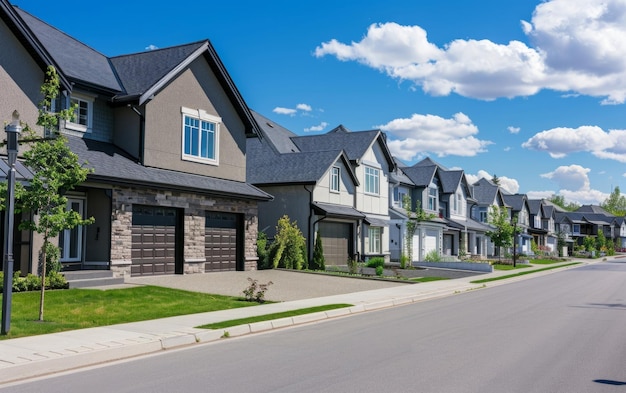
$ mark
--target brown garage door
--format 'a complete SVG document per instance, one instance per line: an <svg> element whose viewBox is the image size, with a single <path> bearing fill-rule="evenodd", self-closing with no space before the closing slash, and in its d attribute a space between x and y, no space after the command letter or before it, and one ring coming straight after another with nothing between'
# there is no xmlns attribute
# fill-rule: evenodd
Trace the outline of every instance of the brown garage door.
<svg viewBox="0 0 626 393"><path fill-rule="evenodd" d="M351 224L341 223L321 222L319 225L319 232L321 237L324 256L326 265L346 265L348 257L352 254L352 245L350 233Z"/></svg>
<svg viewBox="0 0 626 393"><path fill-rule="evenodd" d="M241 243L239 239L240 228L240 216L236 214L217 212L206 212L205 239L205 272L220 271L231 271L238 270L239 262L241 258Z"/></svg>
<svg viewBox="0 0 626 393"><path fill-rule="evenodd" d="M131 276L174 274L176 263L176 238L177 210L172 208L133 205L131 257L132 259Z"/></svg>

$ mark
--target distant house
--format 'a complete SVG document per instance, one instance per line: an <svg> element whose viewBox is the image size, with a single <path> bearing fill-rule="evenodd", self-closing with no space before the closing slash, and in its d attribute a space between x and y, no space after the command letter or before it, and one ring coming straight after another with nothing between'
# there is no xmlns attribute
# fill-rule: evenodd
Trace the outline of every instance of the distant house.
<svg viewBox="0 0 626 393"><path fill-rule="evenodd" d="M531 244L532 236L528 234L528 229L530 225L530 211L528 197L524 194L503 194L505 202L510 207L511 213L511 217L516 217L516 225L518 232L515 243L517 253L529 255L532 253Z"/></svg>
<svg viewBox="0 0 626 393"><path fill-rule="evenodd" d="M272 198L246 181L246 141L259 135L258 126L240 94L210 42L205 40L179 46L115 57L106 56L4 0L0 0L0 78L3 90L0 100L0 116L9 117L15 108L31 126L35 125L41 97L39 90L47 66L53 65L59 73L62 87L59 97L51 109L56 110L77 106L76 117L60 125L60 132L68 138L69 147L93 170L85 183L67 193L68 207L87 217L95 217L95 224L62 233L59 240L63 269L109 269L117 275L145 275L255 269L257 260L256 249L258 203ZM25 232L16 237L16 268L24 273L37 271L38 237Z"/></svg>
<svg viewBox="0 0 626 393"><path fill-rule="evenodd" d="M510 207L506 204L503 193L499 186L495 185L491 181L484 178L482 178L472 185L473 195L476 202L470 206L470 217L479 222L486 224L488 224L490 212L496 207L501 208L506 208L510 211ZM489 239L484 243L487 248L486 255L496 255L497 249L496 251L493 244Z"/></svg>
<svg viewBox="0 0 626 393"><path fill-rule="evenodd" d="M379 130L353 132L341 125L326 134L299 136L260 114L253 112L262 133L262 140L248 140L248 180L257 187L274 196L274 200L261 205L259 212L259 226L271 239L274 235L277 219L286 214L291 220L295 220L307 240L309 256L311 258L316 234L320 234L327 265L345 265L348 259L364 260L374 256L382 256L389 261L389 177L395 165L387 146L384 134Z"/></svg>

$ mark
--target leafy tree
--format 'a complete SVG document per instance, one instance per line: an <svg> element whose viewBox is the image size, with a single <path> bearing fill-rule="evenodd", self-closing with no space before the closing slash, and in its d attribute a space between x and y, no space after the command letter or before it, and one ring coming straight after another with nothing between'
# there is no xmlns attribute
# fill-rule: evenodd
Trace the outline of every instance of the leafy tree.
<svg viewBox="0 0 626 393"><path fill-rule="evenodd" d="M554 194L547 200L554 204L562 208L567 211L573 211L577 210L580 206L580 205L574 202L566 202L564 196Z"/></svg>
<svg viewBox="0 0 626 393"><path fill-rule="evenodd" d="M269 264L268 241L267 236L263 231L259 231L257 235L257 255L258 259L257 264L257 269L261 270L270 268Z"/></svg>
<svg viewBox="0 0 626 393"><path fill-rule="evenodd" d="M563 258L563 249L568 246L567 245L566 239L567 235L567 233L561 230L560 230L556 233L557 237L557 247L558 255Z"/></svg>
<svg viewBox="0 0 626 393"><path fill-rule="evenodd" d="M64 137L58 136L59 119L68 120L72 118L75 107L54 113L49 110L59 91L59 79L54 67L50 66L47 71L45 80L40 89L44 98L41 102L37 124L49 131L58 134L55 138L50 139L32 138L23 141L33 144L24 154L24 163L35 174L27 187L16 186L16 210L29 211L38 214L32 221L25 220L20 223L19 228L31 230L43 235L44 242L40 253L41 257L40 272L41 282L45 282L47 266L58 253L58 247L50 241L66 229L71 229L79 225L86 225L94 222L93 218L83 219L79 213L67 208L67 199L63 194L86 180L87 175L90 171L79 163L78 158L69 148ZM39 320L43 322L44 308L45 285L41 285ZM56 266L53 271L59 266L54 263L50 266Z"/></svg>
<svg viewBox="0 0 626 393"><path fill-rule="evenodd" d="M280 267L281 268L300 270L307 267L306 248L306 244L305 239L295 222L291 222L288 216L285 215L278 220L275 239L270 249L270 258L274 268Z"/></svg>
<svg viewBox="0 0 626 393"><path fill-rule="evenodd" d="M626 197L620 193L620 189L617 185L613 191L607 199L599 205L603 208L608 212L616 216L626 216Z"/></svg>
<svg viewBox="0 0 626 393"><path fill-rule="evenodd" d="M494 185L499 186L501 185L500 179L495 173L492 177L491 181Z"/></svg>
<svg viewBox="0 0 626 393"><path fill-rule="evenodd" d="M432 219L436 217L436 215L431 213L427 213L422 209L419 201L416 201L416 206L413 210L411 204L411 198L407 195L403 195L403 206L406 212L408 219L405 225L406 229L405 236L405 243L409 265L413 260L413 242L414 236L419 226L420 222Z"/></svg>
<svg viewBox="0 0 626 393"><path fill-rule="evenodd" d="M325 257L324 259L322 240L318 229L316 236L316 239L314 247L313 257L311 265L311 269L316 270L325 270Z"/></svg>
<svg viewBox="0 0 626 393"><path fill-rule="evenodd" d="M513 225L510 220L508 210L503 207L494 206L489 212L488 223L494 227L494 229L486 232L486 234L498 249L511 247L513 243L514 229ZM501 251L497 254L501 259Z"/></svg>
<svg viewBox="0 0 626 393"><path fill-rule="evenodd" d="M602 251L605 249L607 241L602 228L599 228L598 233L596 238L595 247L598 251Z"/></svg>

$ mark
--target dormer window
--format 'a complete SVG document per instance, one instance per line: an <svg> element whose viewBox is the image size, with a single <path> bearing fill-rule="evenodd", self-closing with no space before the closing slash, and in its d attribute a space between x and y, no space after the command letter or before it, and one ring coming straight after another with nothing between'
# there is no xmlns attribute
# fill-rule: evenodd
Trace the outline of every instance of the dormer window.
<svg viewBox="0 0 626 393"><path fill-rule="evenodd" d="M340 168L338 167L332 167L331 171L330 182L330 190L334 192L340 192Z"/></svg>
<svg viewBox="0 0 626 393"><path fill-rule="evenodd" d="M183 160L192 161L217 165L218 163L218 152L219 130L222 118L211 115L200 109L196 109L182 108L182 139L183 137L182 146L183 147L182 156Z"/></svg>
<svg viewBox="0 0 626 393"><path fill-rule="evenodd" d="M428 192L428 210L433 211L437 211L437 201L438 197L437 188L433 187L429 187Z"/></svg>

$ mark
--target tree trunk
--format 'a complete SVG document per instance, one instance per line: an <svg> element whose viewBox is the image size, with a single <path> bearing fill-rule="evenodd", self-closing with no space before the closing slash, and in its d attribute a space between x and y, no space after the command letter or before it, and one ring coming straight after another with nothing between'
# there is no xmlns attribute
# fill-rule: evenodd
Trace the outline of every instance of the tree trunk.
<svg viewBox="0 0 626 393"><path fill-rule="evenodd" d="M44 244L42 250L42 257L41 280L40 304L39 311L39 321L44 321L44 306L45 288L46 266L46 251L48 240L47 230L44 235Z"/></svg>

